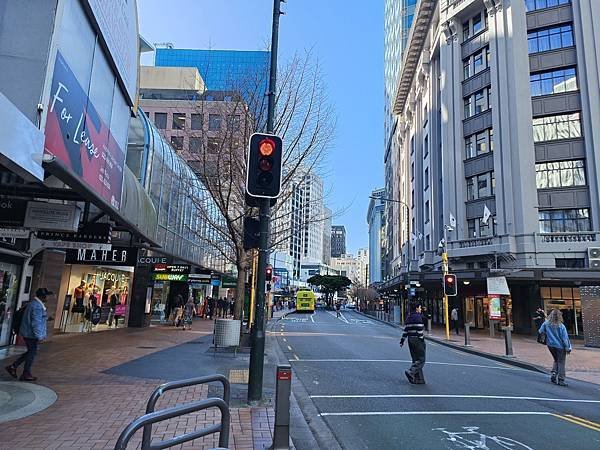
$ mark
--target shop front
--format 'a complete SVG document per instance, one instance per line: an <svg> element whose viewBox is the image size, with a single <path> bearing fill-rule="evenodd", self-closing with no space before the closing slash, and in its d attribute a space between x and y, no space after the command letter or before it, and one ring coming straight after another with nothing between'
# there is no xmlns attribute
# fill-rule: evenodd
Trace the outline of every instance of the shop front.
<svg viewBox="0 0 600 450"><path fill-rule="evenodd" d="M130 297L137 254L137 248L113 246L112 250L66 250L65 265L58 294L57 317L55 328L62 332L89 332L126 327L128 323Z"/></svg>
<svg viewBox="0 0 600 450"><path fill-rule="evenodd" d="M182 306L187 300L190 294L190 287L188 283L190 272L190 266L183 264L153 264L151 278L153 282L151 298L151 322L165 323L178 306Z"/></svg>
<svg viewBox="0 0 600 450"><path fill-rule="evenodd" d="M560 310L563 316L564 324L569 334L575 336L583 336L583 324L581 298L579 287L552 286L542 286L540 288L540 294L544 310L548 314L552 309L556 309Z"/></svg>
<svg viewBox="0 0 600 450"><path fill-rule="evenodd" d="M12 320L17 305L19 289L19 279L21 272L22 266L17 258L12 257L0 253L0 348L10 345Z"/></svg>

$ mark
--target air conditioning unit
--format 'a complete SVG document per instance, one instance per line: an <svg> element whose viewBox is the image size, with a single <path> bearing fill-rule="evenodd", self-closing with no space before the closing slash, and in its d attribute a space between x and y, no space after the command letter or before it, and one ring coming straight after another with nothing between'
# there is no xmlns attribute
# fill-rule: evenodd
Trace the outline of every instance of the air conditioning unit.
<svg viewBox="0 0 600 450"><path fill-rule="evenodd" d="M600 269L600 247L589 247L588 250L589 267L593 269Z"/></svg>

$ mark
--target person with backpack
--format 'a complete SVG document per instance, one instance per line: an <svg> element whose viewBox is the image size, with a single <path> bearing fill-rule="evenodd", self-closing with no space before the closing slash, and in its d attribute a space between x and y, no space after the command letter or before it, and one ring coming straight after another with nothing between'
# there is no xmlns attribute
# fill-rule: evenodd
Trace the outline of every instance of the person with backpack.
<svg viewBox="0 0 600 450"><path fill-rule="evenodd" d="M28 351L22 355L10 365L5 368L8 373L14 378L17 379L17 369L21 364L25 364L23 372L19 379L22 381L35 381L38 379L32 375L31 370L37 351L39 343L43 341L47 335L46 327L48 318L45 304L48 296L54 294L45 288L40 288L36 290L34 299L29 302L26 307L19 310L20 316L16 314L14 320L16 322L15 327L18 331L18 335L22 336L25 342Z"/></svg>
<svg viewBox="0 0 600 450"><path fill-rule="evenodd" d="M551 382L560 386L567 386L565 381L566 363L566 355L572 351L572 347L568 335L566 328L563 322L563 316L560 310L553 309L546 320L539 329L538 334L542 336L541 341L544 341L552 355L554 361L551 374ZM540 337L538 337L538 342L540 342Z"/></svg>
<svg viewBox="0 0 600 450"><path fill-rule="evenodd" d="M424 328L421 305L413 304L410 308L410 313L405 322L404 330L400 342L400 348L402 348L406 339L408 338L409 349L411 356L412 364L409 370L405 371L405 375L411 384L425 384L423 370L426 360L426 346L424 336Z"/></svg>

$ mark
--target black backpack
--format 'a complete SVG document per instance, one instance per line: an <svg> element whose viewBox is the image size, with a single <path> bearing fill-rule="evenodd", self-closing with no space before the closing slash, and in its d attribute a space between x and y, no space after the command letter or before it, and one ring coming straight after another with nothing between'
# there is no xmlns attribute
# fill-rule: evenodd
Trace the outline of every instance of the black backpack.
<svg viewBox="0 0 600 450"><path fill-rule="evenodd" d="M26 308L27 308L27 304L25 304L15 312L12 323L12 330L13 334L18 335L20 330Z"/></svg>

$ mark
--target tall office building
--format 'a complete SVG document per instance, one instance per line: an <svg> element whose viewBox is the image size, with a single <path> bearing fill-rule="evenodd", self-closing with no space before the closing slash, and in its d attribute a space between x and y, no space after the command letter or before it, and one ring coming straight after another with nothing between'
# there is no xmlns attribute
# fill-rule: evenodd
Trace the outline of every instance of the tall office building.
<svg viewBox="0 0 600 450"><path fill-rule="evenodd" d="M386 278L398 274L402 265L407 266L406 255L403 259L401 245L402 237L406 235L408 227L408 217L406 209L399 202L407 203L406 192L402 191L400 181L409 175L403 170L405 155L401 155L397 139L397 127L396 118L392 111L395 92L398 84L404 50L408 38L417 0L385 0L384 45L384 153L386 197L396 202L385 202L385 212L383 216L384 235L382 261L383 259L383 273Z"/></svg>
<svg viewBox="0 0 600 450"><path fill-rule="evenodd" d="M451 1L419 1L394 101L394 112L398 114L398 137L410 179L400 179L409 195L412 238L404 243L417 261L409 280L419 281L425 290L420 295L437 322L441 317L441 262L437 251L439 242L446 236L450 270L459 275L459 295L451 301L464 310L465 318L479 328L488 328L493 314L502 324L511 323L516 332L532 332L532 313L538 306L561 309L569 334L580 335L591 332L591 324L582 313L585 285L597 285L600 275L596 268L600 251L600 128L600 99L598 95L600 48L592 19L600 16L600 2L593 0L534 1L530 0L473 0ZM399 277L385 287L401 290L407 277ZM589 303L588 316L599 313L598 301ZM505 281L510 293L488 280L493 278L498 283Z"/></svg>
<svg viewBox="0 0 600 450"><path fill-rule="evenodd" d="M324 265L329 265L331 261L331 242L332 220L333 211L328 207L324 207L323 233L323 254L322 261Z"/></svg>
<svg viewBox="0 0 600 450"><path fill-rule="evenodd" d="M367 214L368 233L369 237L368 246L368 254L369 258L368 269L369 271L368 280L369 285L383 281L382 264L382 259L385 249L383 248L384 242L384 219L385 203L381 198L386 196L385 188L372 191Z"/></svg>
<svg viewBox="0 0 600 450"><path fill-rule="evenodd" d="M360 286L367 286L368 281L368 277L369 253L367 248L360 248L357 252L356 262L357 270L357 281Z"/></svg>
<svg viewBox="0 0 600 450"><path fill-rule="evenodd" d="M340 257L346 253L346 231L345 226L341 225L332 225L331 230L331 257Z"/></svg>

